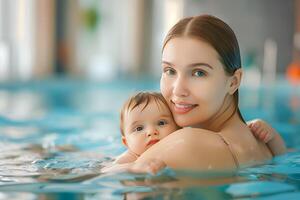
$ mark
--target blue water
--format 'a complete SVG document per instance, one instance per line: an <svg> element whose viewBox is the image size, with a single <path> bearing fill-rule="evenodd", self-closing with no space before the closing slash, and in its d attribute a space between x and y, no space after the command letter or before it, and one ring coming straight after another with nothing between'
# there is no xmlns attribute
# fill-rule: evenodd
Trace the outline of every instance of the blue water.
<svg viewBox="0 0 300 200"><path fill-rule="evenodd" d="M158 80L122 80L100 83L66 79L53 79L41 81L35 81L24 83L9 83L0 85L0 199L124 199L190 199L300 199L300 87L290 86L286 81L281 81L273 87L249 88L244 87L240 90L241 95L240 104L242 112L247 120L255 118L262 118L268 122L280 132L291 152L285 155L275 158L267 164L240 170L237 176L231 179L217 178L211 174L174 171L170 169L165 169L156 176L148 175L123 173L114 175L99 174L101 167L110 162L112 158L122 152L124 148L121 144L119 132L119 109L128 96L136 91L145 90L159 90Z"/></svg>

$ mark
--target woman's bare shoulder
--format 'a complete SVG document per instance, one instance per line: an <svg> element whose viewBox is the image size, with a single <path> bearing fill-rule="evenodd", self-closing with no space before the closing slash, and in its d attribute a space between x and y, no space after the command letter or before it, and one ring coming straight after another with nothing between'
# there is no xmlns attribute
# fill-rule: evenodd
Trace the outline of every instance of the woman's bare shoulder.
<svg viewBox="0 0 300 200"><path fill-rule="evenodd" d="M162 140L142 154L138 161L146 159L155 158L163 160L167 165L173 168L195 169L199 169L201 170L210 168L211 169L229 168L234 167L231 154L227 151L226 146L219 136L214 132L202 129L194 128L185 128L178 130Z"/></svg>
<svg viewBox="0 0 300 200"><path fill-rule="evenodd" d="M169 135L166 139L179 138L184 137L188 139L189 138L195 139L195 137L204 137L203 139L205 140L210 139L214 140L214 139L218 138L215 132L208 130L199 128L195 128L187 127L178 130Z"/></svg>

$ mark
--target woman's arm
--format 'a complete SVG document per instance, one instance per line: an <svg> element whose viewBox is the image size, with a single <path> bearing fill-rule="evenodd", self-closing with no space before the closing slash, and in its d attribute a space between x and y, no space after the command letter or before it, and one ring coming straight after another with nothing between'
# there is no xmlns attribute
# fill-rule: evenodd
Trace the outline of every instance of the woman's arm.
<svg viewBox="0 0 300 200"><path fill-rule="evenodd" d="M143 163L148 161L152 159L157 159L162 161L169 167L173 169L186 170L194 170L199 171L213 170L211 171L220 170L231 170L236 168L234 159L226 144L220 138L215 132L197 128L185 128L178 130L164 138L164 139L157 143L146 151L137 159L136 163Z"/></svg>
<svg viewBox="0 0 300 200"><path fill-rule="evenodd" d="M274 156L283 154L287 151L286 146L282 138L278 132L269 125L269 124L262 120L258 119L248 122L248 126L251 130L254 135L259 139L266 143L269 148Z"/></svg>
<svg viewBox="0 0 300 200"><path fill-rule="evenodd" d="M135 161L131 163L117 164L102 169L102 173L107 173L124 172L124 171L136 173L150 173L154 174L167 166L173 169L186 170L207 171L230 170L234 170L236 167L232 155L223 141L213 132L201 129L187 128L176 131L169 135L159 142L154 145L146 151Z"/></svg>

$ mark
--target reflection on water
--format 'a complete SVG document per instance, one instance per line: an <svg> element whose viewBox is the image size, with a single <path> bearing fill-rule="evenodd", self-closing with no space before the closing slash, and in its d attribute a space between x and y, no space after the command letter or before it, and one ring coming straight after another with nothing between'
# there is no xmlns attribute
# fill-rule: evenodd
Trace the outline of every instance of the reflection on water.
<svg viewBox="0 0 300 200"><path fill-rule="evenodd" d="M91 152L79 151L70 146L68 147L57 147L50 150L45 149L41 146L35 145L27 145L20 146L7 143L2 143L7 149L2 148L0 160L0 190L4 199L16 197L18 199L59 199L63 198L74 199L112 199L124 196L128 199L157 198L165 198L172 199L176 198L183 199L199 198L210 199L248 198L254 195L265 197L276 195L286 195L290 193L294 196L300 184L300 156L299 152L292 152L284 156L278 157L266 165L240 170L236 176L225 178L216 177L206 173L198 173L179 171L174 171L170 169L166 169L155 176L149 175L135 175L126 173L112 174L101 174L100 169L111 159L95 151Z"/></svg>
<svg viewBox="0 0 300 200"><path fill-rule="evenodd" d="M260 117L271 123L282 135L293 152L277 158L264 165L241 170L234 176L225 178L213 177L206 173L183 172L166 169L155 176L123 173L115 174L101 174L100 169L112 160L112 157L120 153L125 149L121 145L118 120L120 107L130 94L138 90L158 90L157 82L131 82L91 83L68 80L69 81L58 80L35 83L4 85L0 89L0 199L119 199L142 199L146 198L163 199L236 199L257 197L266 198L276 198L299 199L300 173L300 140L298 136L300 129L300 90L284 86L269 89L253 90L242 87L241 96L242 111L247 119Z"/></svg>

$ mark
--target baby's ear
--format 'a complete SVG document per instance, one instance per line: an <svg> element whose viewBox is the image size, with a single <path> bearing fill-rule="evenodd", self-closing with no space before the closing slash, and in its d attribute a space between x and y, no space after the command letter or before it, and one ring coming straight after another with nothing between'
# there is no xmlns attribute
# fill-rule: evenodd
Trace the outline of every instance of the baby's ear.
<svg viewBox="0 0 300 200"><path fill-rule="evenodd" d="M127 148L128 144L127 146L127 141L125 137L123 136L122 135L122 140L123 146L124 144Z"/></svg>
<svg viewBox="0 0 300 200"><path fill-rule="evenodd" d="M236 70L231 78L230 83L229 90L229 94L231 94L231 95L235 93L235 92L239 87L241 82L242 74L243 72L241 68Z"/></svg>

